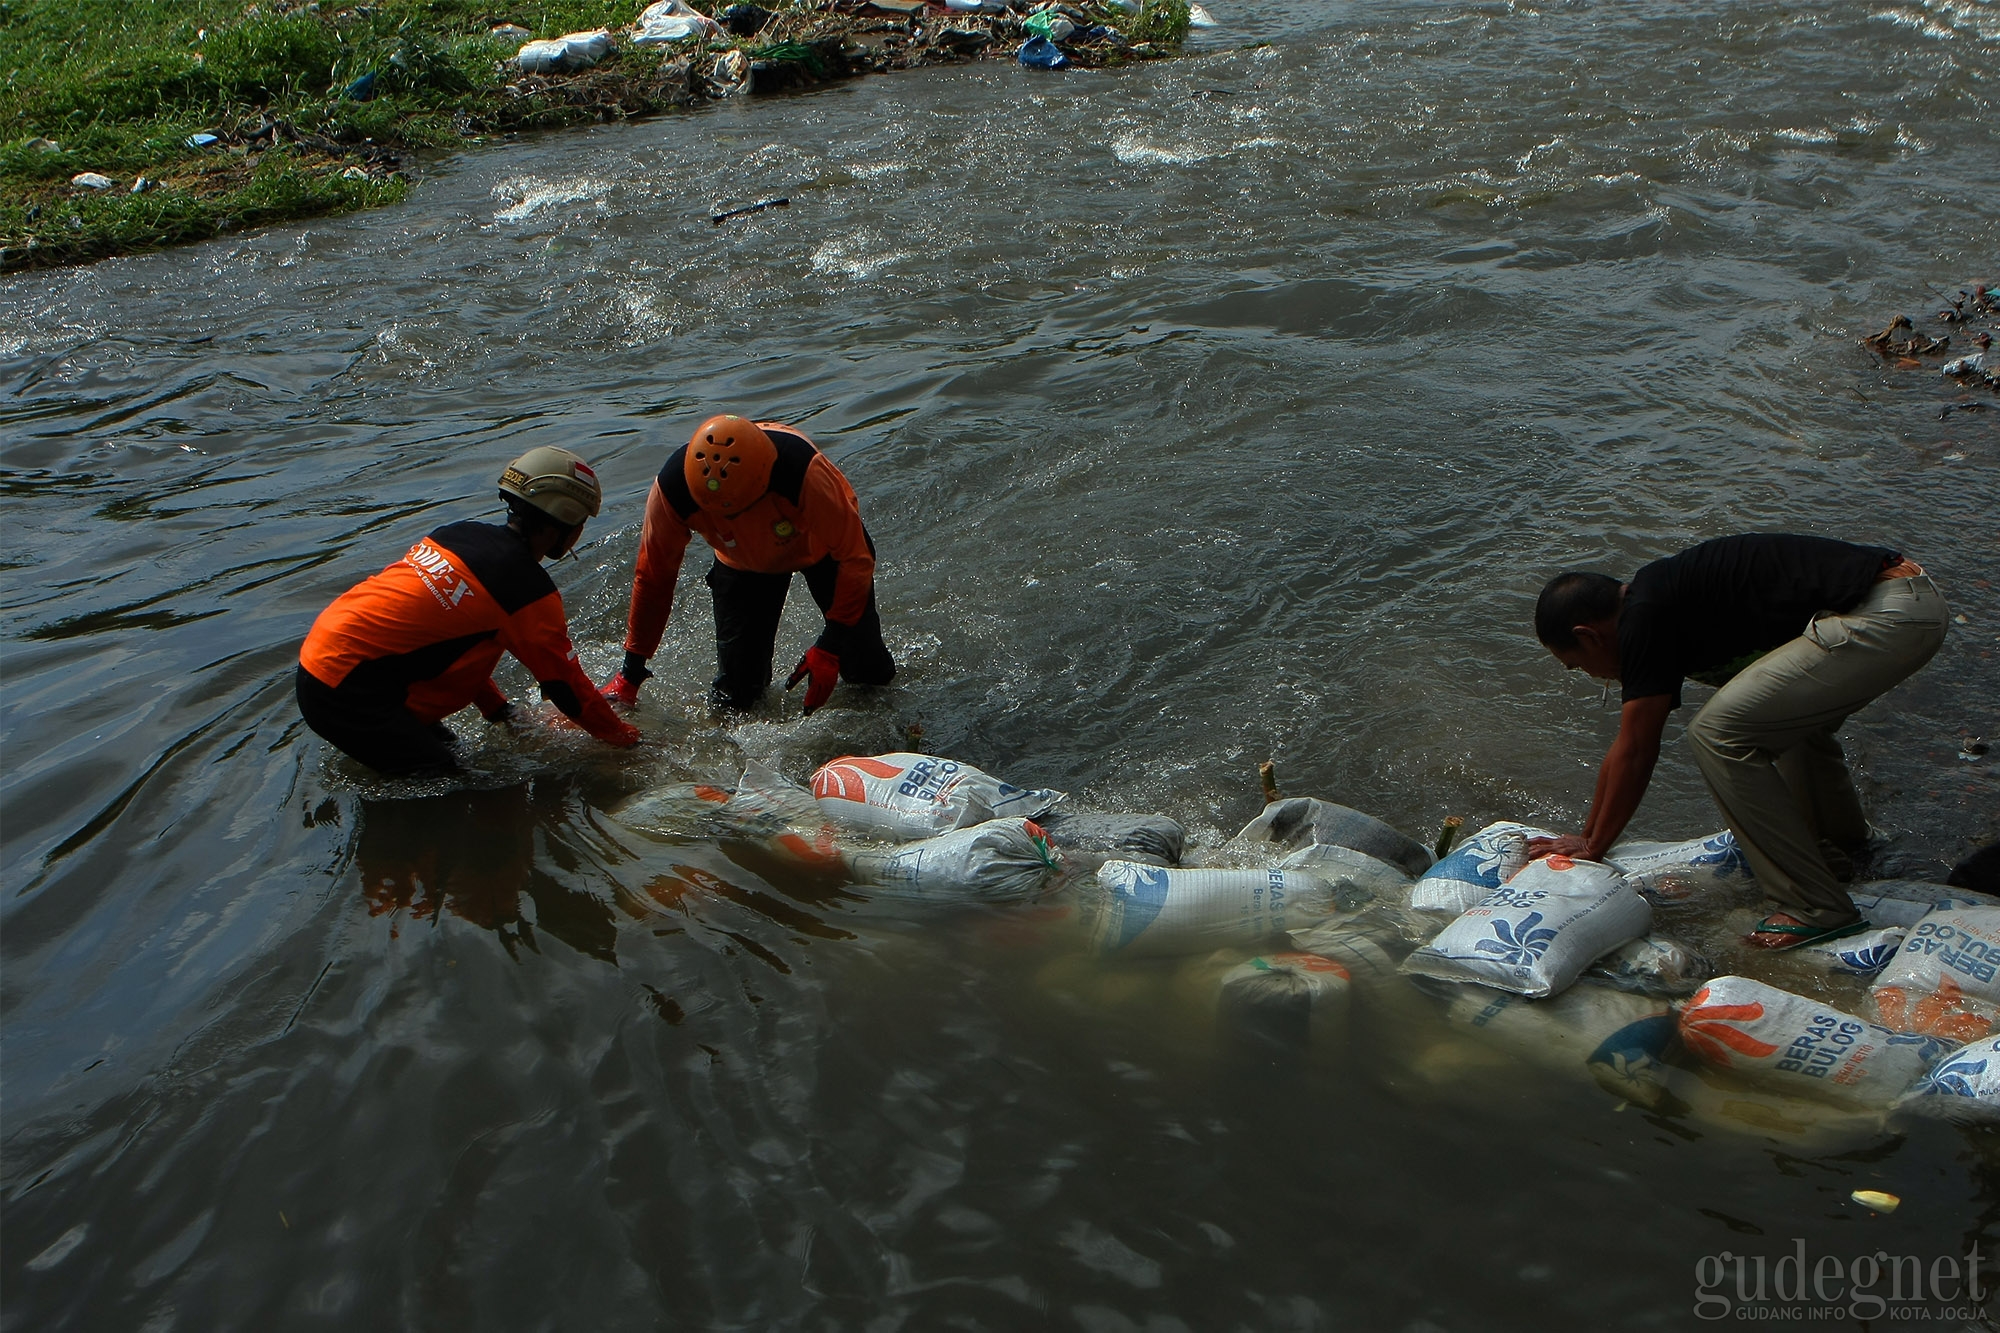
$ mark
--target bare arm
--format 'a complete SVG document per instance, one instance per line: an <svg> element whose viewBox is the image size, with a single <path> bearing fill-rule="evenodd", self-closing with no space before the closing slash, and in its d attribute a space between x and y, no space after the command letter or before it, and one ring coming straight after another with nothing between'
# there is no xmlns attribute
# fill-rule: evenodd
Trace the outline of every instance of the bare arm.
<svg viewBox="0 0 2000 1333"><path fill-rule="evenodd" d="M1529 851L1534 857L1557 854L1598 861L1617 839L1640 804L1657 761L1666 720L1673 707L1671 695L1654 695L1627 701L1621 709L1620 728L1600 768L1587 820L1582 835L1530 840Z"/></svg>

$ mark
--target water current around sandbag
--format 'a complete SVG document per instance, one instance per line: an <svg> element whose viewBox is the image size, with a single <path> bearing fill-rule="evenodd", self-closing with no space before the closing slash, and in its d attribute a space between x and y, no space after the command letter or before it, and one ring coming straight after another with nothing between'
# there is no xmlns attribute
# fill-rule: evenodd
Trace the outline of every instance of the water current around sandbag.
<svg viewBox="0 0 2000 1333"><path fill-rule="evenodd" d="M1324 1059L1222 1038L1174 965L1088 962L1072 900L953 913L871 901L708 840L636 837L602 812L652 783L732 779L748 756L797 777L830 755L922 746L1098 808L1164 811L1211 847L1257 812L1256 761L1274 756L1284 789L1342 800L1427 839L1445 814L1577 824L1616 707L1535 647L1527 619L1541 580L1575 563L1622 571L1708 535L1785 528L1894 544L1928 566L1963 619L1934 664L1844 733L1898 870L1930 878L1992 830L2000 780L1962 740L2000 730L2000 411L1939 413L1968 394L1861 350L1858 337L2000 271L2000 7L1990 4L1533 5L1209 6L1226 27L1189 59L1101 73L1041 74L998 63L891 76L628 124L480 146L431 165L404 206L0 283L0 476L5 476L1 1272L7 1328L1658 1328L1690 1324L1704 1255L1959 1255L2000 1238L1993 1143L1934 1124L1827 1148L1636 1107L1421 1023L1375 1022ZM290 694L298 641L324 603L441 522L490 512L498 467L534 443L577 448L607 481L607 511L556 575L587 670L615 664L646 483L701 416L733 408L804 425L853 479L881 553L880 598L899 683L800 721L796 703L724 732L700 711L713 637L693 559L630 757L543 725L514 738L461 718L473 780L418 788L369 780L303 730ZM1717 826L1681 740L1682 712L1634 834L1679 839ZM709 209L784 194L792 204L715 227ZM1857 1187L1902 1195L1892 1219L1848 1202ZM814 632L795 604L780 658Z"/></svg>

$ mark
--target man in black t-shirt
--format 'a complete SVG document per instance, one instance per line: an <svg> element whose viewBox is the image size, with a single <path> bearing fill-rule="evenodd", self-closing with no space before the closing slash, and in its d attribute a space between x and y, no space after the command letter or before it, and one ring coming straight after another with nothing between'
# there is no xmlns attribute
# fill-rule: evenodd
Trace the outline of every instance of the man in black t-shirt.
<svg viewBox="0 0 2000 1333"><path fill-rule="evenodd" d="M1667 715L1680 705L1684 678L1720 687L1689 724L1688 735L1703 776L1762 888L1779 906L1748 939L1757 946L1783 948L1851 933L1865 924L1819 852L1819 840L1859 851L1868 830L1835 733L1847 717L1923 666L1943 642L1947 616L1943 598L1921 567L1892 550L1813 537L1769 534L1718 538L1642 567L1628 584L1595 573L1565 572L1546 584L1536 605L1536 636L1567 667L1622 684L1620 729L1601 767L1583 834L1530 842L1530 852L1602 859L1633 815L1651 777Z"/></svg>

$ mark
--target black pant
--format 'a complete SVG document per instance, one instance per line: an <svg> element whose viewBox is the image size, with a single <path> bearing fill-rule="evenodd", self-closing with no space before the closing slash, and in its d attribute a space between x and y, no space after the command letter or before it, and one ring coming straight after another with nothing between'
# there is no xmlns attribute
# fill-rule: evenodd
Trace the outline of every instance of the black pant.
<svg viewBox="0 0 2000 1333"><path fill-rule="evenodd" d="M790 573L755 573L729 567L717 560L705 576L712 595L716 626L718 670L709 694L712 707L747 710L755 706L772 681L775 640L791 579ZM848 635L840 653L840 678L856 685L884 686L894 678L895 662L884 642L872 587L864 612ZM838 564L830 557L802 571L809 591L823 614L832 603L838 574Z"/></svg>
<svg viewBox="0 0 2000 1333"><path fill-rule="evenodd" d="M427 777L457 772L459 767L449 746L454 734L441 723L425 723L398 702L374 698L364 698L329 687L301 666L296 671L296 693L302 717L315 733L358 761L386 775Z"/></svg>

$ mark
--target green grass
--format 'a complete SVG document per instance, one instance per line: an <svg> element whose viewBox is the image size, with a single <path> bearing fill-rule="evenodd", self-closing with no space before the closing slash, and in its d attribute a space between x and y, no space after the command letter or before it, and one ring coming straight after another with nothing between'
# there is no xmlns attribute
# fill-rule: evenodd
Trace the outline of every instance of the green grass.
<svg viewBox="0 0 2000 1333"><path fill-rule="evenodd" d="M0 271L71 262L208 237L232 229L392 202L408 188L396 157L490 133L554 126L661 109L686 99L685 84L659 78L660 54L624 51L582 78L602 82L586 95L519 97L508 94L514 46L489 35L501 17L541 37L631 23L647 0L361 0L0 0ZM1105 14L1131 41L1176 47L1187 32L1187 0L1147 0L1137 15ZM779 42L750 52L760 58L820 63L808 45ZM94 192L69 183L86 170L112 178L113 189ZM344 95L356 79L375 75L370 101ZM130 186L142 175L160 186L134 195ZM205 132L221 142L196 149L187 140ZM720 9L728 0L698 0L703 10Z"/></svg>

